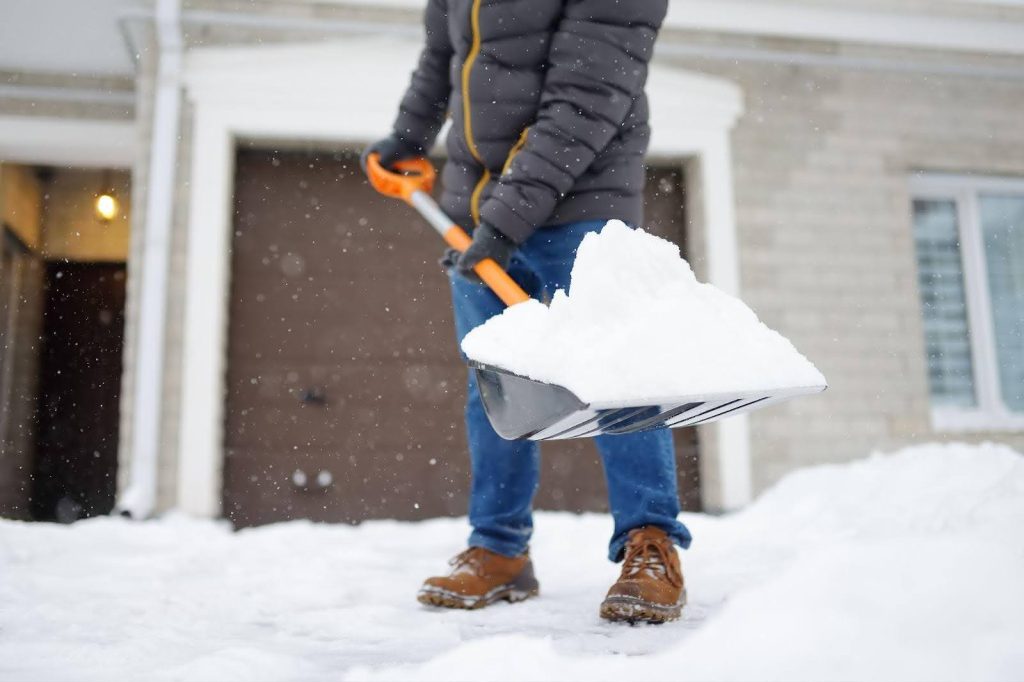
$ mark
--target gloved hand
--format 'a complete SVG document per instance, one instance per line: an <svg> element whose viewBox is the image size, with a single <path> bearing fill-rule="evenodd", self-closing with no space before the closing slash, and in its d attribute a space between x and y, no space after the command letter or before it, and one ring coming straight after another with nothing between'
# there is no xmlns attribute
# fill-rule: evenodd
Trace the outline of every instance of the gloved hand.
<svg viewBox="0 0 1024 682"><path fill-rule="evenodd" d="M482 223L474 230L472 244L462 253L452 248L448 248L440 264L447 269L454 267L457 273L469 280L479 284L484 284L473 270L474 266L482 260L489 258L497 262L503 269L507 270L513 253L519 247L516 243L495 228L488 224Z"/></svg>
<svg viewBox="0 0 1024 682"><path fill-rule="evenodd" d="M386 168L390 168L395 162L424 155L424 149L420 146L393 134L388 137L375 142L365 149L361 157L360 161L364 174L367 170L367 159L370 154L375 152L380 155L380 164Z"/></svg>

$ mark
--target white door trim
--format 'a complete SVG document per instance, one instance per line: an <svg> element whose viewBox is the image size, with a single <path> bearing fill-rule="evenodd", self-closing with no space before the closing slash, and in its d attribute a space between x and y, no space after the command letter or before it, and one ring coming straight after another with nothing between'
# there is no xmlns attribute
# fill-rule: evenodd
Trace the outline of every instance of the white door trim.
<svg viewBox="0 0 1024 682"><path fill-rule="evenodd" d="M386 133L418 53L418 45L386 36L312 45L197 49L187 54L184 77L187 96L194 106L185 309L177 491L177 506L191 514L210 517L219 515L222 483L224 410L235 139L297 140L363 144ZM679 159L700 155L702 162L701 190L704 196L710 282L738 294L739 274L732 187L729 132L743 108L740 90L729 82L695 73L659 67L652 70L648 88L653 114L652 154ZM721 498L738 505L749 499L749 439L744 417L719 422L719 441L730 453L703 453L719 459L722 478ZM373 69L364 68L366 54L375 54Z"/></svg>
<svg viewBox="0 0 1024 682"><path fill-rule="evenodd" d="M730 135L728 130L720 130L709 136L700 152L702 212L708 281L729 294L739 297L741 293L739 247L735 216ZM716 431L714 458L718 468L720 490L715 505L720 510L738 509L751 501L753 492L751 450L748 415L744 414L715 422L712 426ZM709 448L702 448L701 456L709 456Z"/></svg>

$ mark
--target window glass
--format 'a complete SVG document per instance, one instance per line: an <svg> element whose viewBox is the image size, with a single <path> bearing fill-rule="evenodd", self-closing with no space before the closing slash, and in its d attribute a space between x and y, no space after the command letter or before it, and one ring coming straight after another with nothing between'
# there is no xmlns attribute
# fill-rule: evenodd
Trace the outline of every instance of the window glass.
<svg viewBox="0 0 1024 682"><path fill-rule="evenodd" d="M964 407L974 407L976 403L964 284L961 261L956 206L954 200L915 200L913 206L914 230L918 263L919 290L922 304L931 396L933 405Z"/></svg>
<svg viewBox="0 0 1024 682"><path fill-rule="evenodd" d="M1002 196L981 194L979 198L979 210L987 266L1000 385L1004 402L1009 409L1024 412L1024 196Z"/></svg>

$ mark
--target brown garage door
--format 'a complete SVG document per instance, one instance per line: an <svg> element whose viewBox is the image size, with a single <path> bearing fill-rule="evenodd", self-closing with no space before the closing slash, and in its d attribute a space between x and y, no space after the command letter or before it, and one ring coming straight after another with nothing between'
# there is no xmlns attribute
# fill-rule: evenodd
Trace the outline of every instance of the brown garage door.
<svg viewBox="0 0 1024 682"><path fill-rule="evenodd" d="M240 526L297 518L353 522L370 518L410 519L465 513L469 470L462 424L465 370L457 355L446 280L436 262L441 250L437 237L403 204L376 196L362 178L356 155L242 150L237 159L225 438L224 514ZM592 445L585 440L545 445L543 481L537 502L539 508L587 510L606 509L603 475ZM649 184L648 221L658 232L675 238L682 234L682 179L679 171L652 170ZM699 504L695 431L678 431L681 487L688 509Z"/></svg>

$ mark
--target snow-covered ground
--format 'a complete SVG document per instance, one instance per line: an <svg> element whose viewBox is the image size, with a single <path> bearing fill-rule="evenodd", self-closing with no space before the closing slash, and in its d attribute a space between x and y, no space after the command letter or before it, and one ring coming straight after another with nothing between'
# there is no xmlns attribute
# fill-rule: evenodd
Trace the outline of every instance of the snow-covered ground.
<svg viewBox="0 0 1024 682"><path fill-rule="evenodd" d="M233 533L223 524L172 517L144 524L106 517L66 526L0 522L0 680L489 680L522 679L867 680L1021 680L1024 676L1024 457L1002 446L924 446L841 466L818 467L792 474L744 512L726 517L686 516L696 540L682 558L691 600L682 622L661 626L631 627L600 622L597 603L618 571L603 559L610 520L602 515L538 514L534 554L543 594L537 600L474 612L433 611L419 606L413 597L422 578L444 568L446 558L462 548L465 520L442 519L420 523L373 522L354 527L292 523Z"/></svg>

